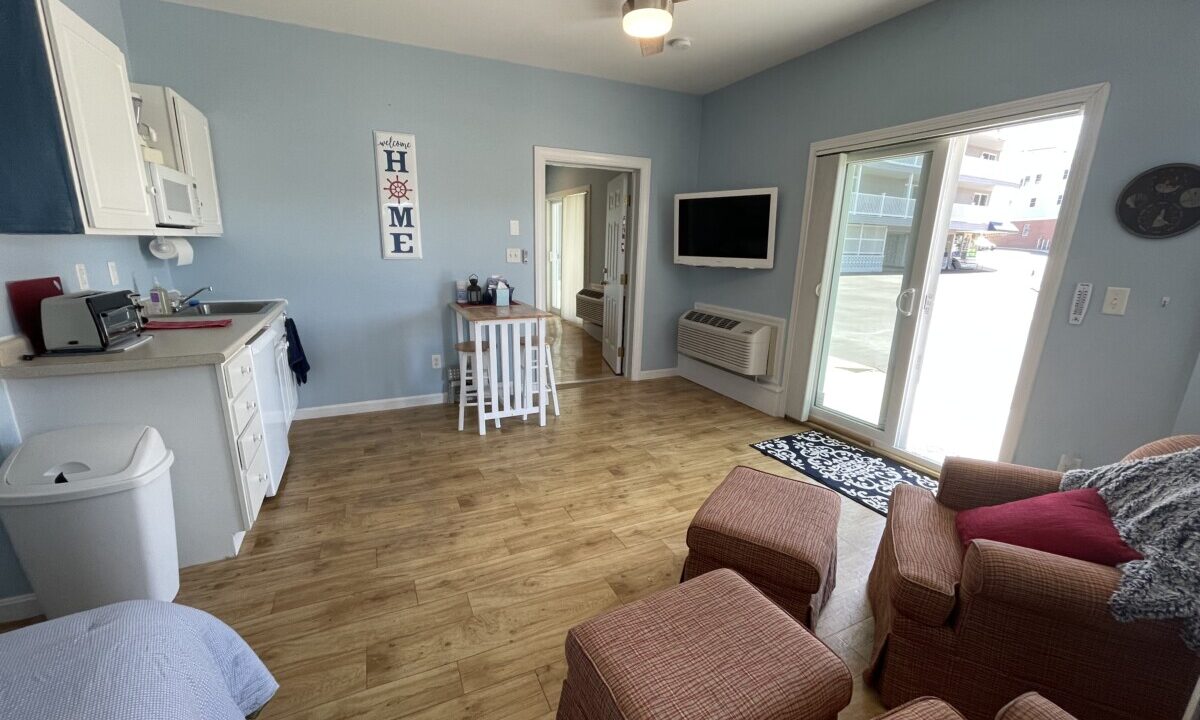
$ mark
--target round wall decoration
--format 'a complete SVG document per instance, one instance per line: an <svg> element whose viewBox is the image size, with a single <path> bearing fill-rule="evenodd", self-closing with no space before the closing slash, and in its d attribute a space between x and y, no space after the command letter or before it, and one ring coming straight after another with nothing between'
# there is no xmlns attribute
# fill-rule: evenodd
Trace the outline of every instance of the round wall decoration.
<svg viewBox="0 0 1200 720"><path fill-rule="evenodd" d="M1169 164L1150 169L1134 178L1119 195L1116 211L1121 224L1130 232L1141 237L1153 239L1163 239L1180 235L1200 225L1200 166L1189 164Z"/></svg>

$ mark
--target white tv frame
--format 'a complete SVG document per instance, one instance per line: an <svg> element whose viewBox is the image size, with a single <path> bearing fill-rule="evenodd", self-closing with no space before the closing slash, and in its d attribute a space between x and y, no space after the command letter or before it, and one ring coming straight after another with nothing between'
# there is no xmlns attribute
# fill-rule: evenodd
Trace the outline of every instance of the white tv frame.
<svg viewBox="0 0 1200 720"><path fill-rule="evenodd" d="M675 194L674 207L673 251L675 264L705 267L722 267L748 269L772 269L774 265L778 200L778 186L737 190ZM692 255L679 255L679 208L681 200L707 198L746 196L750 195L770 195L770 206L767 255L765 259L690 256Z"/></svg>

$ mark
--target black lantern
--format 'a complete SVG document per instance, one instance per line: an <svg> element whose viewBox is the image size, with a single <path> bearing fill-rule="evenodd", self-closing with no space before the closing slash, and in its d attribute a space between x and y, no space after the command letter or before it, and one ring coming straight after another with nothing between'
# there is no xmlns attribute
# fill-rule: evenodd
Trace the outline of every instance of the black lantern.
<svg viewBox="0 0 1200 720"><path fill-rule="evenodd" d="M477 275L471 275L469 278L469 283L466 290L467 294L467 303L470 305L480 305L483 301L483 290L479 284Z"/></svg>

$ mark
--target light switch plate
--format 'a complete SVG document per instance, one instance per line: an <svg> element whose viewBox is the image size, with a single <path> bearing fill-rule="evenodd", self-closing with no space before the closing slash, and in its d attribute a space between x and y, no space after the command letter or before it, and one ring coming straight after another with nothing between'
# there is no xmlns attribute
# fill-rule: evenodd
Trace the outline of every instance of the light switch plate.
<svg viewBox="0 0 1200 720"><path fill-rule="evenodd" d="M84 264L75 264L75 271L80 291L91 289L90 288L86 267Z"/></svg>
<svg viewBox="0 0 1200 720"><path fill-rule="evenodd" d="M515 220L510 220L510 236L520 236L520 225L519 221L514 219Z"/></svg>
<svg viewBox="0 0 1200 720"><path fill-rule="evenodd" d="M1102 309L1102 313L1108 315L1125 315L1130 292L1130 288L1114 287L1108 287L1105 295Z"/></svg>
<svg viewBox="0 0 1200 720"><path fill-rule="evenodd" d="M522 263L522 252L520 248L507 248L506 257L507 263Z"/></svg>
<svg viewBox="0 0 1200 720"><path fill-rule="evenodd" d="M120 279L116 262L110 260L107 264L110 280L113 287L117 287L120 283Z"/></svg>

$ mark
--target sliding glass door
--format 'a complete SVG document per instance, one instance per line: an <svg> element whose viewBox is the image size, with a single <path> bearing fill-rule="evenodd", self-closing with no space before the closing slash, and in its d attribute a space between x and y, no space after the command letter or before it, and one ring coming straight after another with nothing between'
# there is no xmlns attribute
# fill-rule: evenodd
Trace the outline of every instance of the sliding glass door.
<svg viewBox="0 0 1200 720"><path fill-rule="evenodd" d="M836 220L831 226L829 270L820 290L824 312L812 417L874 440L888 442L900 417L905 379L910 366L923 290L931 263L931 243L950 141L937 141L845 155L840 192L835 203Z"/></svg>

